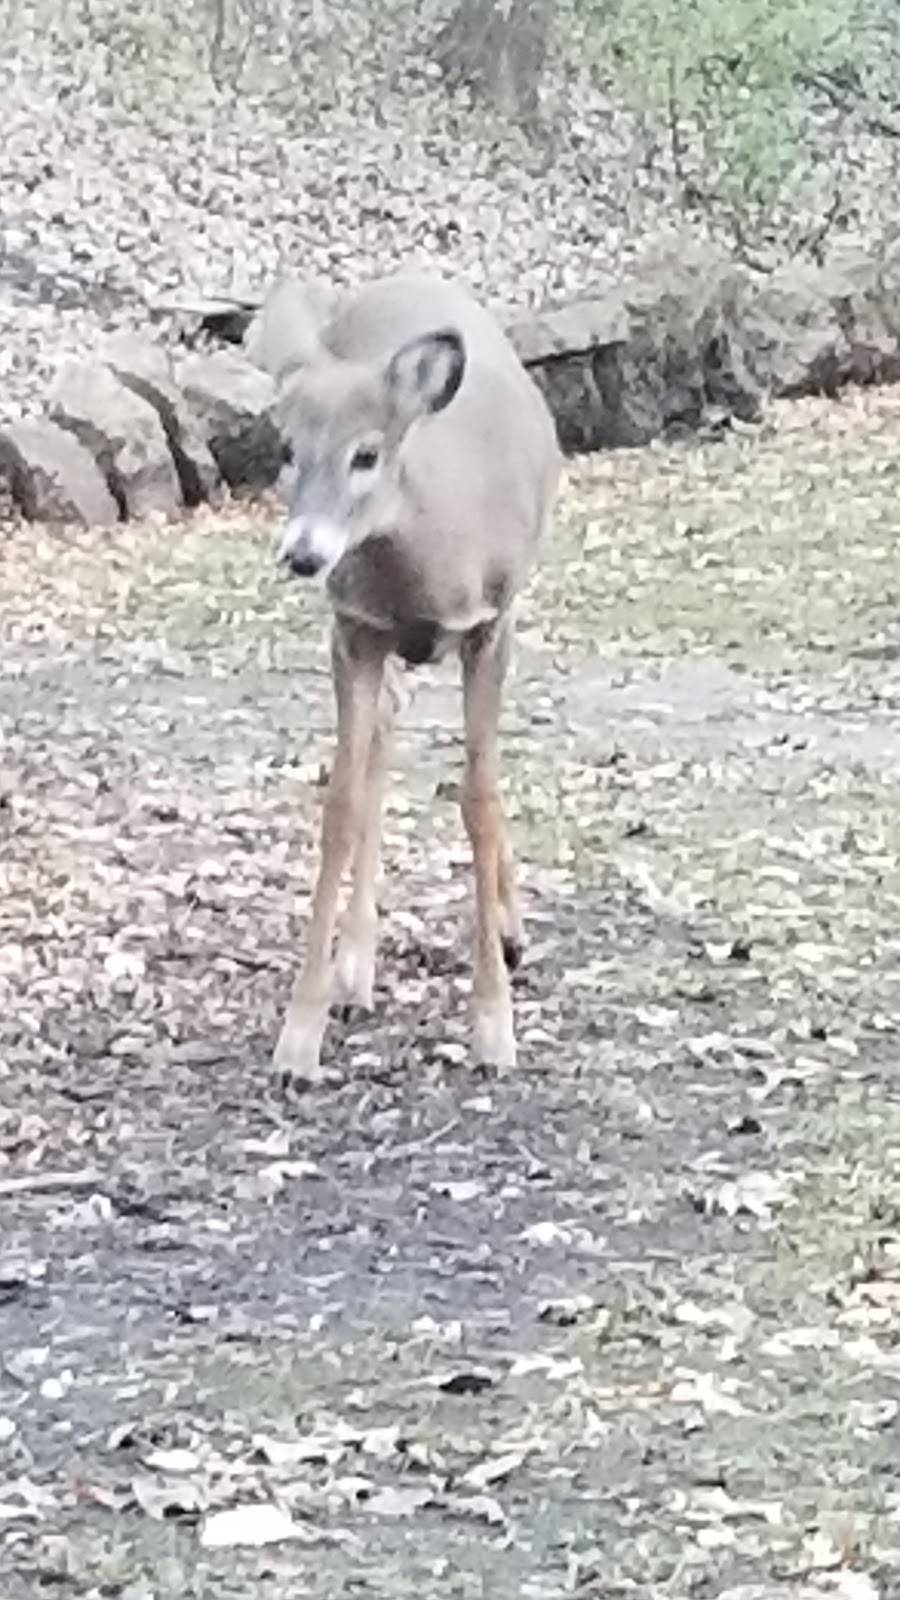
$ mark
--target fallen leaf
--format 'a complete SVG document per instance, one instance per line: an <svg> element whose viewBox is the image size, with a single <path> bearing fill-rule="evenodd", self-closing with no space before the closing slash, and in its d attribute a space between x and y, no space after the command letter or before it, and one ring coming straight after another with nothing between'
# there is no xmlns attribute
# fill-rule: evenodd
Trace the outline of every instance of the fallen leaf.
<svg viewBox="0 0 900 1600"><path fill-rule="evenodd" d="M484 1494L476 1494L471 1496L449 1495L443 1503L443 1508L448 1514L469 1518L492 1525L503 1524L506 1519L501 1505L494 1497Z"/></svg>
<svg viewBox="0 0 900 1600"><path fill-rule="evenodd" d="M748 1414L746 1409L734 1394L735 1381L727 1379L719 1381L712 1373L698 1372L677 1381L671 1389L671 1400L677 1404L697 1404L708 1414L719 1413L736 1417Z"/></svg>
<svg viewBox="0 0 900 1600"><path fill-rule="evenodd" d="M332 1437L310 1434L294 1440L284 1440L263 1434L255 1434L253 1438L253 1446L263 1459L276 1467L290 1467L305 1463L333 1464L340 1460L346 1448L344 1443Z"/></svg>
<svg viewBox="0 0 900 1600"><path fill-rule="evenodd" d="M205 1519L200 1532L200 1543L203 1548L259 1547L294 1540L306 1543L315 1543L318 1535L292 1519L287 1513L272 1503L242 1505L214 1513Z"/></svg>
<svg viewBox="0 0 900 1600"><path fill-rule="evenodd" d="M485 1184L476 1178L470 1180L441 1180L433 1182L431 1186L433 1192L447 1197L456 1202L461 1203L477 1197L485 1192Z"/></svg>
<svg viewBox="0 0 900 1600"><path fill-rule="evenodd" d="M131 1480L132 1493L137 1503L144 1512L153 1519L159 1521L184 1518L195 1519L206 1506L208 1498L204 1487L199 1481L182 1478L170 1480L148 1475L138 1475Z"/></svg>
<svg viewBox="0 0 900 1600"><path fill-rule="evenodd" d="M194 1472L200 1468L200 1459L196 1452L185 1448L151 1450L143 1459L145 1466L152 1471L176 1475Z"/></svg>
<svg viewBox="0 0 900 1600"><path fill-rule="evenodd" d="M436 1503L433 1490L425 1486L414 1486L397 1488L389 1487L379 1490L366 1501L366 1510L381 1517L396 1518L409 1516L424 1507Z"/></svg>
<svg viewBox="0 0 900 1600"><path fill-rule="evenodd" d="M509 1475L520 1467L529 1453L528 1449L522 1449L487 1459L475 1465L464 1474L460 1481L467 1486L480 1491L495 1483L505 1480Z"/></svg>

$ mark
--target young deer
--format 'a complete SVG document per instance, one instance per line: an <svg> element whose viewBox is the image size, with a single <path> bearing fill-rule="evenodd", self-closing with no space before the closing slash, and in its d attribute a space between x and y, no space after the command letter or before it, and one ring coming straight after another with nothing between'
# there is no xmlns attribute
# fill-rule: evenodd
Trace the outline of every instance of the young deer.
<svg viewBox="0 0 900 1600"><path fill-rule="evenodd" d="M277 418L293 454L296 480L279 556L295 574L324 576L333 613L332 667L337 709L337 748L324 806L319 870L312 903L305 963L295 983L275 1053L275 1067L288 1080L315 1081L320 1075L320 1048L332 1001L371 1008L377 931L376 887L391 701L390 656L418 666L458 649L462 664L466 761L461 810L473 853L476 897L473 1002L476 1063L513 1067L516 1050L508 973L520 956L522 933L511 852L497 782L497 726L512 634L511 604L529 572L556 495L561 463L554 426L544 400L499 327L459 284L427 275L397 275L340 296L284 278L273 287L248 339L251 354L278 382ZM352 862L352 890L333 963L341 879Z"/></svg>

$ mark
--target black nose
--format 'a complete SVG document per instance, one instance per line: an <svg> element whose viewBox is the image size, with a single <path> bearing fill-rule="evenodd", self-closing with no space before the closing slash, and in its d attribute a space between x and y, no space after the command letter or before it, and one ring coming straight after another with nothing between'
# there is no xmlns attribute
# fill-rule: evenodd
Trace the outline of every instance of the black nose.
<svg viewBox="0 0 900 1600"><path fill-rule="evenodd" d="M310 577L315 575L319 570L322 564L321 559L316 555L307 551L293 550L286 555L285 560L291 572L295 575L303 577Z"/></svg>

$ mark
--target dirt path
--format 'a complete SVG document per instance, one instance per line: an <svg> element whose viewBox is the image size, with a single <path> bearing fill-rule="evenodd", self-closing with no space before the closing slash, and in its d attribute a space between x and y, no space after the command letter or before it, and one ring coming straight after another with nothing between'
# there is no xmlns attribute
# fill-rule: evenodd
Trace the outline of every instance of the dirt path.
<svg viewBox="0 0 900 1600"><path fill-rule="evenodd" d="M268 1057L301 936L331 724L321 602L272 573L271 530L240 518L63 542L17 536L0 557L0 1586L6 1597L467 1597L900 1595L900 1093L897 1088L900 721L897 399L781 410L776 430L707 447L607 458L573 469L558 533L527 604L505 731L508 789L525 877L531 949L516 985L522 1067L513 1077L475 1076L466 1064L468 870L453 793L460 757L453 674L424 679L404 723L388 821L383 954L377 1016L329 1035L342 1082L285 1107L270 1082Z"/></svg>

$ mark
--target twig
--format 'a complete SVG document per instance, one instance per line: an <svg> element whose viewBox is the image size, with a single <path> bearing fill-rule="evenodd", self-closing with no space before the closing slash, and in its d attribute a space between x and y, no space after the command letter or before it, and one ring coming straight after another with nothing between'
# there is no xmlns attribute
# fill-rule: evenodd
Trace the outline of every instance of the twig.
<svg viewBox="0 0 900 1600"><path fill-rule="evenodd" d="M843 197L839 189L835 189L831 204L818 224L799 238L795 254L808 252L820 267L823 262L823 247L829 234L840 216L844 205Z"/></svg>
<svg viewBox="0 0 900 1600"><path fill-rule="evenodd" d="M795 76L802 87L822 94L835 109L847 115L857 115L868 132L889 139L900 139L900 124L883 113L867 98L863 87L838 81L835 75L821 69L817 71L802 71Z"/></svg>
<svg viewBox="0 0 900 1600"><path fill-rule="evenodd" d="M418 1154L441 1141L456 1128L460 1120L455 1116L445 1124L418 1140L409 1141L403 1144L392 1147L380 1147L376 1153L377 1158L381 1160L403 1160L412 1155Z"/></svg>
<svg viewBox="0 0 900 1600"><path fill-rule="evenodd" d="M69 1190L73 1191L92 1188L102 1182L103 1175L95 1168L86 1168L75 1172L49 1172L29 1174L0 1180L0 1199L31 1193L50 1193Z"/></svg>

